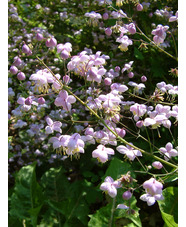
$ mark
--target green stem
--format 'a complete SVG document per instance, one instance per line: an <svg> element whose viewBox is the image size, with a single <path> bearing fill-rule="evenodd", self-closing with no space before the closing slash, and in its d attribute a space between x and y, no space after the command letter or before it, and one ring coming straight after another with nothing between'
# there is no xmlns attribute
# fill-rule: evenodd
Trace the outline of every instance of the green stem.
<svg viewBox="0 0 186 227"><path fill-rule="evenodd" d="M140 151L140 152L157 160L161 162L174 168L177 168L177 166L158 157L145 151L140 148L136 147L136 146L131 144L121 137L107 125L103 119L92 109L78 97L65 85L63 85L61 81L59 81L53 72L46 66L42 60L37 57L37 58L52 74L61 85L62 87L62 89L66 90L68 93L72 95L96 117L107 129L115 135L117 139L119 139L122 143L126 144L135 149Z"/></svg>
<svg viewBox="0 0 186 227"><path fill-rule="evenodd" d="M158 49L170 57L177 61L178 61L178 58L173 56L169 53L164 50L160 47L147 36L146 36L144 32L143 34L143 32L135 23L136 28L140 31L141 35L142 35L151 43ZM120 13L121 14L123 13L119 12L119 10L118 10L111 5L112 4L107 3L108 5L116 11ZM132 18L126 17L129 21L129 22L133 22Z"/></svg>
<svg viewBox="0 0 186 227"><path fill-rule="evenodd" d="M116 197L114 197L113 200L112 206L110 219L109 223L109 227L112 227L113 217L114 211L115 209Z"/></svg>

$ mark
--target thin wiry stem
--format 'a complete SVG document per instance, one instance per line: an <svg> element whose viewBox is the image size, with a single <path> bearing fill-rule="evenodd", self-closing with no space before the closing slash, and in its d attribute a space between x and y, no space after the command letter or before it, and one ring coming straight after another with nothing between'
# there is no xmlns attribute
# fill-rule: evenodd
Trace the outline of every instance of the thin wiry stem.
<svg viewBox="0 0 186 227"><path fill-rule="evenodd" d="M68 93L72 95L84 106L100 121L99 123L103 125L111 132L115 135L117 139L119 139L122 143L126 144L135 149L138 150L145 155L149 156L161 162L174 168L178 168L177 167L176 165L166 161L165 160L158 157L152 154L147 152L140 148L136 147L136 146L131 144L121 137L107 125L103 119L92 109L78 97L65 85L63 85L61 81L59 81L57 77L55 75L46 65L42 60L37 57L37 58L52 74L61 85L61 89L63 89L67 91Z"/></svg>

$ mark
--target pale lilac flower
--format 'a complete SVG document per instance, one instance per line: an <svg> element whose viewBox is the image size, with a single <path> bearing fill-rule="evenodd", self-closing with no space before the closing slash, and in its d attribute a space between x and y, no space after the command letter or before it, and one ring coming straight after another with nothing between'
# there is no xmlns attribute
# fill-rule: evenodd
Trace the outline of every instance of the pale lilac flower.
<svg viewBox="0 0 186 227"><path fill-rule="evenodd" d="M103 163L106 163L104 162L108 161L108 155L114 155L114 150L111 148L107 148L103 145L98 145L97 149L92 152L92 156L93 158L97 158L98 160L99 161Z"/></svg>
<svg viewBox="0 0 186 227"><path fill-rule="evenodd" d="M168 142L165 147L166 148L162 147L158 150L160 150L163 155L164 153L164 159L167 160L168 160L172 157L178 156L178 151L175 149L173 149L173 145L169 142Z"/></svg>
<svg viewBox="0 0 186 227"><path fill-rule="evenodd" d="M57 106L61 106L65 109L63 110L70 111L71 109L71 104L76 102L76 100L74 96L70 95L68 95L67 91L62 90L62 91L59 92L59 94L55 100L54 104Z"/></svg>
<svg viewBox="0 0 186 227"><path fill-rule="evenodd" d="M122 93L128 90L128 87L125 85L123 85L119 83L113 83L110 87L112 91L115 90Z"/></svg>
<svg viewBox="0 0 186 227"><path fill-rule="evenodd" d="M128 46L133 44L132 40L129 39L127 35L123 35L125 36L119 37L118 38L117 37L116 42L122 43L119 45L120 50L123 51L127 51L128 50Z"/></svg>
<svg viewBox="0 0 186 227"><path fill-rule="evenodd" d="M151 34L154 35L153 39L155 43L159 45L159 44L164 42L164 40L166 37L166 32L169 28L169 26L164 26L160 24L160 25L157 26L156 29L154 29L151 33Z"/></svg>
<svg viewBox="0 0 186 227"><path fill-rule="evenodd" d="M134 92L138 94L142 94L142 92L145 87L145 85L141 83L139 84L136 83L132 81L130 81L129 83L128 81L128 85L135 87L134 88Z"/></svg>
<svg viewBox="0 0 186 227"><path fill-rule="evenodd" d="M25 111L29 111L31 109L31 105L27 105L25 102L26 99L23 97L19 97L17 101L17 103L21 105L20 109L21 107L21 110Z"/></svg>
<svg viewBox="0 0 186 227"><path fill-rule="evenodd" d="M46 133L49 134L53 133L55 131L62 133L61 127L62 125L62 123L58 121L53 122L53 121L49 116L48 118L47 116L46 121L48 125L48 126L45 127Z"/></svg>
<svg viewBox="0 0 186 227"><path fill-rule="evenodd" d="M121 100L119 96L116 96L111 93L106 94L108 95L101 95L97 98L105 103L102 104L103 108L113 108L114 106L118 106L121 102Z"/></svg>
<svg viewBox="0 0 186 227"><path fill-rule="evenodd" d="M72 44L68 42L64 44L58 44L57 47L57 53L60 53L60 56L64 59L66 59L70 57L70 53L72 50Z"/></svg>
<svg viewBox="0 0 186 227"><path fill-rule="evenodd" d="M14 129L19 128L24 128L22 127L27 126L27 123L19 119L18 119L16 123L13 125Z"/></svg>
<svg viewBox="0 0 186 227"><path fill-rule="evenodd" d="M73 155L77 153L84 153L84 142L81 138L80 134L76 133L69 137L69 136L64 137L64 135L62 139L62 144L65 148L65 149L63 148L67 155Z"/></svg>
<svg viewBox="0 0 186 227"><path fill-rule="evenodd" d="M172 16L169 18L169 22L178 21L178 10L175 15L176 16Z"/></svg>
<svg viewBox="0 0 186 227"><path fill-rule="evenodd" d="M145 189L146 193L147 194L143 194L140 198L142 200L147 202L148 206L149 206L153 205L156 201L157 200L163 200L164 198L162 194L162 190L163 186L162 183L161 183L157 181L153 178L152 178L148 180L143 183L143 188Z"/></svg>
<svg viewBox="0 0 186 227"><path fill-rule="evenodd" d="M102 67L99 69L96 67L91 67L89 71L88 72L87 77L87 81L97 81L95 82L101 83L102 77L106 72L106 69Z"/></svg>
<svg viewBox="0 0 186 227"><path fill-rule="evenodd" d="M124 67L124 69L123 67L121 73L122 71L122 73L127 70L128 72L129 68L130 70L134 61L130 61L130 62L125 64Z"/></svg>
<svg viewBox="0 0 186 227"><path fill-rule="evenodd" d="M135 121L138 121L139 119L139 117L143 116L147 111L147 106L143 104L140 104L136 103L130 107L130 111L133 112Z"/></svg>
<svg viewBox="0 0 186 227"><path fill-rule="evenodd" d="M31 75L29 79L32 80L34 80L36 85L35 84L36 88L38 88L39 92L41 92L47 90L48 84L49 82L53 82L53 75L46 69L42 70L40 70L35 73Z"/></svg>
<svg viewBox="0 0 186 227"><path fill-rule="evenodd" d="M129 207L123 204L118 204L116 208L117 209L129 209Z"/></svg>
<svg viewBox="0 0 186 227"><path fill-rule="evenodd" d="M136 157L137 156L142 156L142 153L138 150L136 150L132 147L128 145L124 146L125 145L121 145L116 148L116 149L119 153L124 154L131 160L133 161ZM133 145L132 142L131 145Z"/></svg>
<svg viewBox="0 0 186 227"><path fill-rule="evenodd" d="M115 19L122 18L126 18L127 16L127 14L123 12L124 11L120 9L119 11L112 11L111 16Z"/></svg>
<svg viewBox="0 0 186 227"><path fill-rule="evenodd" d="M151 118L146 118L144 121L144 126L149 126L151 125L153 129L154 129L160 126L161 124L166 123L166 122L168 119L166 115L164 114L158 114L158 111L156 110L148 113L150 117Z"/></svg>
<svg viewBox="0 0 186 227"><path fill-rule="evenodd" d="M78 133L76 133L71 136L69 135L62 135L58 137L53 137L48 140L50 141L48 142L53 143L53 148L56 149L62 147L64 152L68 155L72 155L82 153L84 153L84 142L81 137Z"/></svg>
<svg viewBox="0 0 186 227"><path fill-rule="evenodd" d="M110 195L108 196L111 196L113 198L117 196L117 188L120 188L121 187L121 183L118 181L114 181L112 177L108 176L107 176L102 184L101 183L100 189L104 191Z"/></svg>
<svg viewBox="0 0 186 227"><path fill-rule="evenodd" d="M134 23L130 23L129 25L126 25L126 27L129 33L131 34L135 34L136 32L136 28Z"/></svg>
<svg viewBox="0 0 186 227"><path fill-rule="evenodd" d="M90 26L92 23L93 26L97 26L99 21L99 19L103 18L102 17L101 14L97 13L93 11L89 13L85 13L85 16L90 18L89 21Z"/></svg>
<svg viewBox="0 0 186 227"><path fill-rule="evenodd" d="M165 89L166 84L163 80L162 82L156 84L157 88L159 88L162 92L166 92L166 87Z"/></svg>

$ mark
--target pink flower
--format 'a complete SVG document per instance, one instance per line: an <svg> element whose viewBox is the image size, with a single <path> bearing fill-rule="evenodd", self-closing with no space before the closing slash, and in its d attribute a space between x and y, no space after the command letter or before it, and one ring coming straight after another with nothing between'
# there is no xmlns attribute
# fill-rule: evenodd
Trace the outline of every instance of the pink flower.
<svg viewBox="0 0 186 227"><path fill-rule="evenodd" d="M54 104L57 106L61 106L65 109L63 110L70 111L71 109L71 104L76 102L76 100L74 96L70 95L68 95L67 91L62 90L62 91L59 92L59 94L55 100Z"/></svg>
<svg viewBox="0 0 186 227"><path fill-rule="evenodd" d="M130 111L133 112L135 121L138 121L139 117L143 116L147 111L147 106L143 104L140 104L136 103L130 107Z"/></svg>
<svg viewBox="0 0 186 227"><path fill-rule="evenodd" d="M68 42L64 44L58 44L57 47L57 52L61 54L59 55L64 59L66 59L70 57L70 53L72 50L72 44Z"/></svg>
<svg viewBox="0 0 186 227"><path fill-rule="evenodd" d="M169 22L178 21L178 10L175 15L176 16L172 16L169 18Z"/></svg>
<svg viewBox="0 0 186 227"><path fill-rule="evenodd" d="M102 106L104 107L102 108L113 108L115 106L119 105L121 102L121 100L119 96L116 96L111 93L106 94L108 95L101 95L97 98L100 98L98 99L104 102Z"/></svg>
<svg viewBox="0 0 186 227"><path fill-rule="evenodd" d="M62 123L58 121L53 122L53 121L49 116L48 118L47 116L46 121L48 125L48 126L45 127L46 133L49 134L53 133L55 131L62 133L61 127L62 125Z"/></svg>
<svg viewBox="0 0 186 227"><path fill-rule="evenodd" d="M166 37L166 32L169 28L169 26L164 26L160 24L160 25L157 26L156 29L155 29L150 33L154 35L153 39L155 43L159 45L159 44L164 42L164 40Z"/></svg>
<svg viewBox="0 0 186 227"><path fill-rule="evenodd" d="M53 143L53 147L54 149L62 147L64 152L68 155L72 155L82 153L84 153L84 142L81 137L78 133L76 133L71 136L69 135L62 135L58 137L53 137L48 140L50 141L48 142Z"/></svg>
<svg viewBox="0 0 186 227"><path fill-rule="evenodd" d="M96 67L91 67L89 71L88 70L87 81L95 81L99 83L101 83L102 77L106 72L106 69L102 67L99 69Z"/></svg>
<svg viewBox="0 0 186 227"><path fill-rule="evenodd" d="M108 155L111 154L109 155L114 155L114 150L111 148L107 148L103 145L99 145L97 148L97 149L92 152L92 156L93 158L97 158L98 160L99 161L103 163L106 163L104 162L108 161Z"/></svg>
<svg viewBox="0 0 186 227"><path fill-rule="evenodd" d="M163 200L164 198L162 194L162 190L163 186L162 183L161 183L157 181L153 178L152 178L148 180L143 183L143 188L144 188L146 192L147 193L143 195L139 198L142 200L147 202L148 206L149 206L153 205L156 201L157 200Z"/></svg>
<svg viewBox="0 0 186 227"><path fill-rule="evenodd" d="M116 197L117 193L117 188L121 187L121 186L119 181L115 181L109 176L108 175L105 179L105 181L101 184L100 189L104 191L109 194L109 196L113 197L112 198Z"/></svg>
<svg viewBox="0 0 186 227"><path fill-rule="evenodd" d="M133 161L134 160L136 156L142 156L142 154L139 150L135 150L135 149L128 145L125 146L121 145L116 148L116 149L119 153L124 154L131 160Z"/></svg>
<svg viewBox="0 0 186 227"><path fill-rule="evenodd" d="M133 44L132 40L129 39L127 35L123 35L125 36L119 37L117 38L116 41L117 42L121 43L119 47L121 51L127 51L128 50L128 46Z"/></svg>
<svg viewBox="0 0 186 227"><path fill-rule="evenodd" d="M164 154L164 159L167 160L168 160L172 157L178 156L178 151L175 149L173 149L173 145L169 142L168 142L165 147L166 148L162 147L158 150L162 151L160 152Z"/></svg>

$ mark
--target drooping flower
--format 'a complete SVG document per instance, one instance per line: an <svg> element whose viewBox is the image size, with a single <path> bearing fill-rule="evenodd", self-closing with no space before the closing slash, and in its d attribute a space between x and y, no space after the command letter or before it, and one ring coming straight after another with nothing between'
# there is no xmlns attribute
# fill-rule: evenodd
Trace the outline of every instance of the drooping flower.
<svg viewBox="0 0 186 227"><path fill-rule="evenodd" d="M155 43L159 45L159 44L164 42L164 40L166 37L166 32L169 28L169 26L164 26L160 24L160 25L157 26L156 29L155 29L150 33L154 35L153 40Z"/></svg>
<svg viewBox="0 0 186 227"><path fill-rule="evenodd" d="M62 124L61 122L57 121L54 122L49 116L48 118L47 116L46 121L48 125L48 126L45 127L46 133L49 134L53 133L55 131L62 133L62 132L61 128Z"/></svg>
<svg viewBox="0 0 186 227"><path fill-rule="evenodd" d="M132 40L129 39L127 35L123 35L125 36L119 37L118 38L117 37L116 42L122 43L119 45L120 50L123 51L127 51L128 50L128 46L133 44Z"/></svg>
<svg viewBox="0 0 186 227"><path fill-rule="evenodd" d="M116 148L116 149L119 153L124 154L131 160L133 161L136 157L137 156L142 156L142 153L138 150L137 150L132 147L128 145L124 146L125 145L121 145ZM132 146L132 143L131 144Z"/></svg>
<svg viewBox="0 0 186 227"><path fill-rule="evenodd" d="M163 186L162 183L161 183L157 181L153 178L152 178L148 180L143 183L143 188L145 189L146 193L147 194L143 194L140 198L142 200L147 202L148 206L149 206L153 205L156 201L157 200L163 200L164 198L162 194L162 190Z"/></svg>
<svg viewBox="0 0 186 227"><path fill-rule="evenodd" d="M168 160L172 157L178 156L178 151L175 149L173 149L173 145L169 142L168 142L165 147L162 147L158 150L160 150L163 155L164 153L164 159L167 160Z"/></svg>
<svg viewBox="0 0 186 227"><path fill-rule="evenodd" d="M76 100L74 96L70 95L68 95L67 91L63 90L62 89L59 93L59 94L55 100L54 104L57 106L61 106L65 109L63 110L70 111L71 109L71 104L76 102Z"/></svg>
<svg viewBox="0 0 186 227"><path fill-rule="evenodd" d="M143 116L147 111L147 106L143 104L140 104L136 103L130 107L130 111L133 112L135 121L138 121L139 119L139 117Z"/></svg>
<svg viewBox="0 0 186 227"><path fill-rule="evenodd" d="M107 176L102 184L101 183L100 189L104 191L109 194L109 196L113 197L112 198L116 197L117 193L117 188L120 188L121 186L121 185L120 181L114 181L112 177L108 176Z"/></svg>
<svg viewBox="0 0 186 227"><path fill-rule="evenodd" d="M106 163L104 162L108 161L108 155L111 154L109 155L114 155L114 150L111 148L107 148L103 145L98 145L97 149L92 152L92 156L93 158L97 158L98 160L99 161L103 163Z"/></svg>

